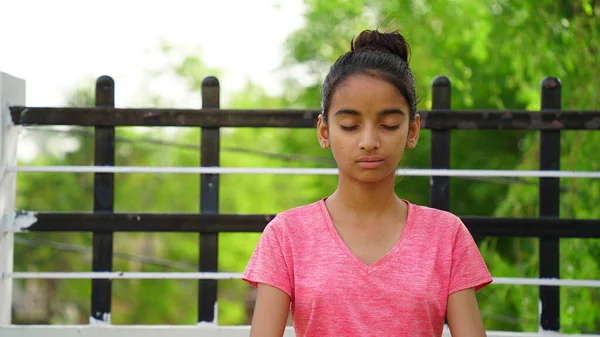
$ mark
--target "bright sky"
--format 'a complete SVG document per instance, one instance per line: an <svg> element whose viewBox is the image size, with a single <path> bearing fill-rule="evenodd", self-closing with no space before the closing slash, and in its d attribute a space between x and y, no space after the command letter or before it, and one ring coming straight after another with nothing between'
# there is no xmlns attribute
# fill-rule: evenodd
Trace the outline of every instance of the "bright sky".
<svg viewBox="0 0 600 337"><path fill-rule="evenodd" d="M107 74L116 80L116 106L134 106L143 94L142 73L165 65L164 60L156 57L160 39L176 46L185 46L187 50L200 48L202 60L209 66L224 70L225 74L220 79L222 88L227 92L240 89L246 79L252 79L274 93L278 93L278 79L275 70L280 64L284 42L289 33L302 26L303 0L170 0L166 1L114 0L0 0L0 71L27 80L27 106L58 106L63 104L67 92L80 84L82 79ZM158 89L166 96L174 97L180 108L193 103L177 98L181 88L161 81ZM155 55L145 53L152 50Z"/></svg>
<svg viewBox="0 0 600 337"><path fill-rule="evenodd" d="M184 84L171 78L152 79L151 71L167 67L169 61L159 51L160 41L166 41L181 52L179 58L192 54L200 57L207 66L224 72L219 78L222 90L222 100L226 102L227 94L243 88L247 79L252 80L274 94L280 93L279 79L276 69L280 66L286 37L303 24L303 0L162 0L0 0L0 71L26 80L26 106L60 106L66 103L67 94L88 79L87 85L100 75L108 75L114 78L116 86L116 107L136 107L147 106L148 89L167 99L166 105L177 108L200 108L200 93L187 93ZM39 144L24 131L20 136L17 152L19 159L27 161L34 159L38 152ZM79 145L68 138L60 137L61 144L44 144L48 150L75 151Z"/></svg>

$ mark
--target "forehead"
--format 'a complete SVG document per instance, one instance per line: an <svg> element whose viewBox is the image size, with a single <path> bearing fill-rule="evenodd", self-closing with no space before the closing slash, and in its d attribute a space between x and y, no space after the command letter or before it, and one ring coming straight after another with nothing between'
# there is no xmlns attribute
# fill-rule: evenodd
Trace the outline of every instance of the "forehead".
<svg viewBox="0 0 600 337"><path fill-rule="evenodd" d="M330 111L334 113L340 109L351 109L359 111L362 114L368 114L377 113L383 110L393 108L399 109L408 115L409 111L409 107L406 100L394 85L386 81L373 76L362 74L357 75L353 75L345 79L335 90L332 96Z"/></svg>

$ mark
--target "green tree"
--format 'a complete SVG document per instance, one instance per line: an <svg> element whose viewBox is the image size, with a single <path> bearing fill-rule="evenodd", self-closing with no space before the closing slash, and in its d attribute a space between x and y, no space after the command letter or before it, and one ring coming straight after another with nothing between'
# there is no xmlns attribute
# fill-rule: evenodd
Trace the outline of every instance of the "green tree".
<svg viewBox="0 0 600 337"><path fill-rule="evenodd" d="M452 80L452 107L456 109L539 109L541 79L547 76L559 76L563 85L563 109L597 109L597 83L593 74L598 73L598 4L588 1L559 2L545 1L423 1L391 1L371 0L360 1L307 0L306 25L293 34L288 41L288 57L286 65L302 69L313 79L305 89L296 81L290 80L290 101L299 106L318 107L320 85L329 65L341 54L349 49L349 42L360 30L391 26L399 29L411 44L412 54L411 66L417 77L422 109L431 108L431 97L428 87L435 76L443 74ZM536 132L492 131L453 131L451 148L453 168L508 169L537 168L539 143ZM492 215L537 216L537 181L532 179L475 181L453 178L451 182L451 211L463 215ZM494 285L480 294L487 329L534 331L538 329L537 291L534 287ZM537 277L537 240L485 238L480 246L494 276ZM599 331L597 303L598 290L570 288L562 290L562 327L565 332ZM561 267L563 277L599 279L598 265L589 266L597 252L598 240L570 240L561 240L564 263ZM598 163L591 154L598 153L599 135L595 132L564 132L562 165L564 169L597 170ZM579 218L600 217L593 204L598 182L566 180L562 183L568 191L561 201L561 216ZM398 193L418 203L428 203L427 180L411 178L398 183ZM418 149L405 159L404 166L427 167L429 159L429 133L425 132ZM579 267L588 267L584 273Z"/></svg>

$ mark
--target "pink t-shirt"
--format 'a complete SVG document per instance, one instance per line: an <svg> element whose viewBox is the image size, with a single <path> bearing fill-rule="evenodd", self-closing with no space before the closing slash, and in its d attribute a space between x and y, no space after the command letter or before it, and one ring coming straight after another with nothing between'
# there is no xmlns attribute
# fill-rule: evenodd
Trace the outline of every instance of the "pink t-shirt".
<svg viewBox="0 0 600 337"><path fill-rule="evenodd" d="M466 288L474 288L478 290L492 282L492 278L470 233L458 217L448 212L409 203L406 226L399 242L383 257L368 267L350 251L338 234L323 199L317 202L285 211L277 215L266 227L245 271L243 279L254 286L258 283L267 284L282 290L290 296L293 323L296 336L326 337L331 336L442 336L447 300L450 294Z"/></svg>

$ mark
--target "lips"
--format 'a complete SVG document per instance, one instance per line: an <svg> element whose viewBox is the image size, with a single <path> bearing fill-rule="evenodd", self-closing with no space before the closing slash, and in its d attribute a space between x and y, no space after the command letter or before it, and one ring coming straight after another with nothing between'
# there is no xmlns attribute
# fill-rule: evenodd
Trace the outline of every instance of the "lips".
<svg viewBox="0 0 600 337"><path fill-rule="evenodd" d="M383 157L377 156L364 156L366 157L361 157L356 161L361 162L374 162L383 161L384 159Z"/></svg>
<svg viewBox="0 0 600 337"><path fill-rule="evenodd" d="M379 167L383 164L385 160L383 157L377 156L367 156L363 157L360 157L357 161L358 165L363 168L366 169L374 169Z"/></svg>

